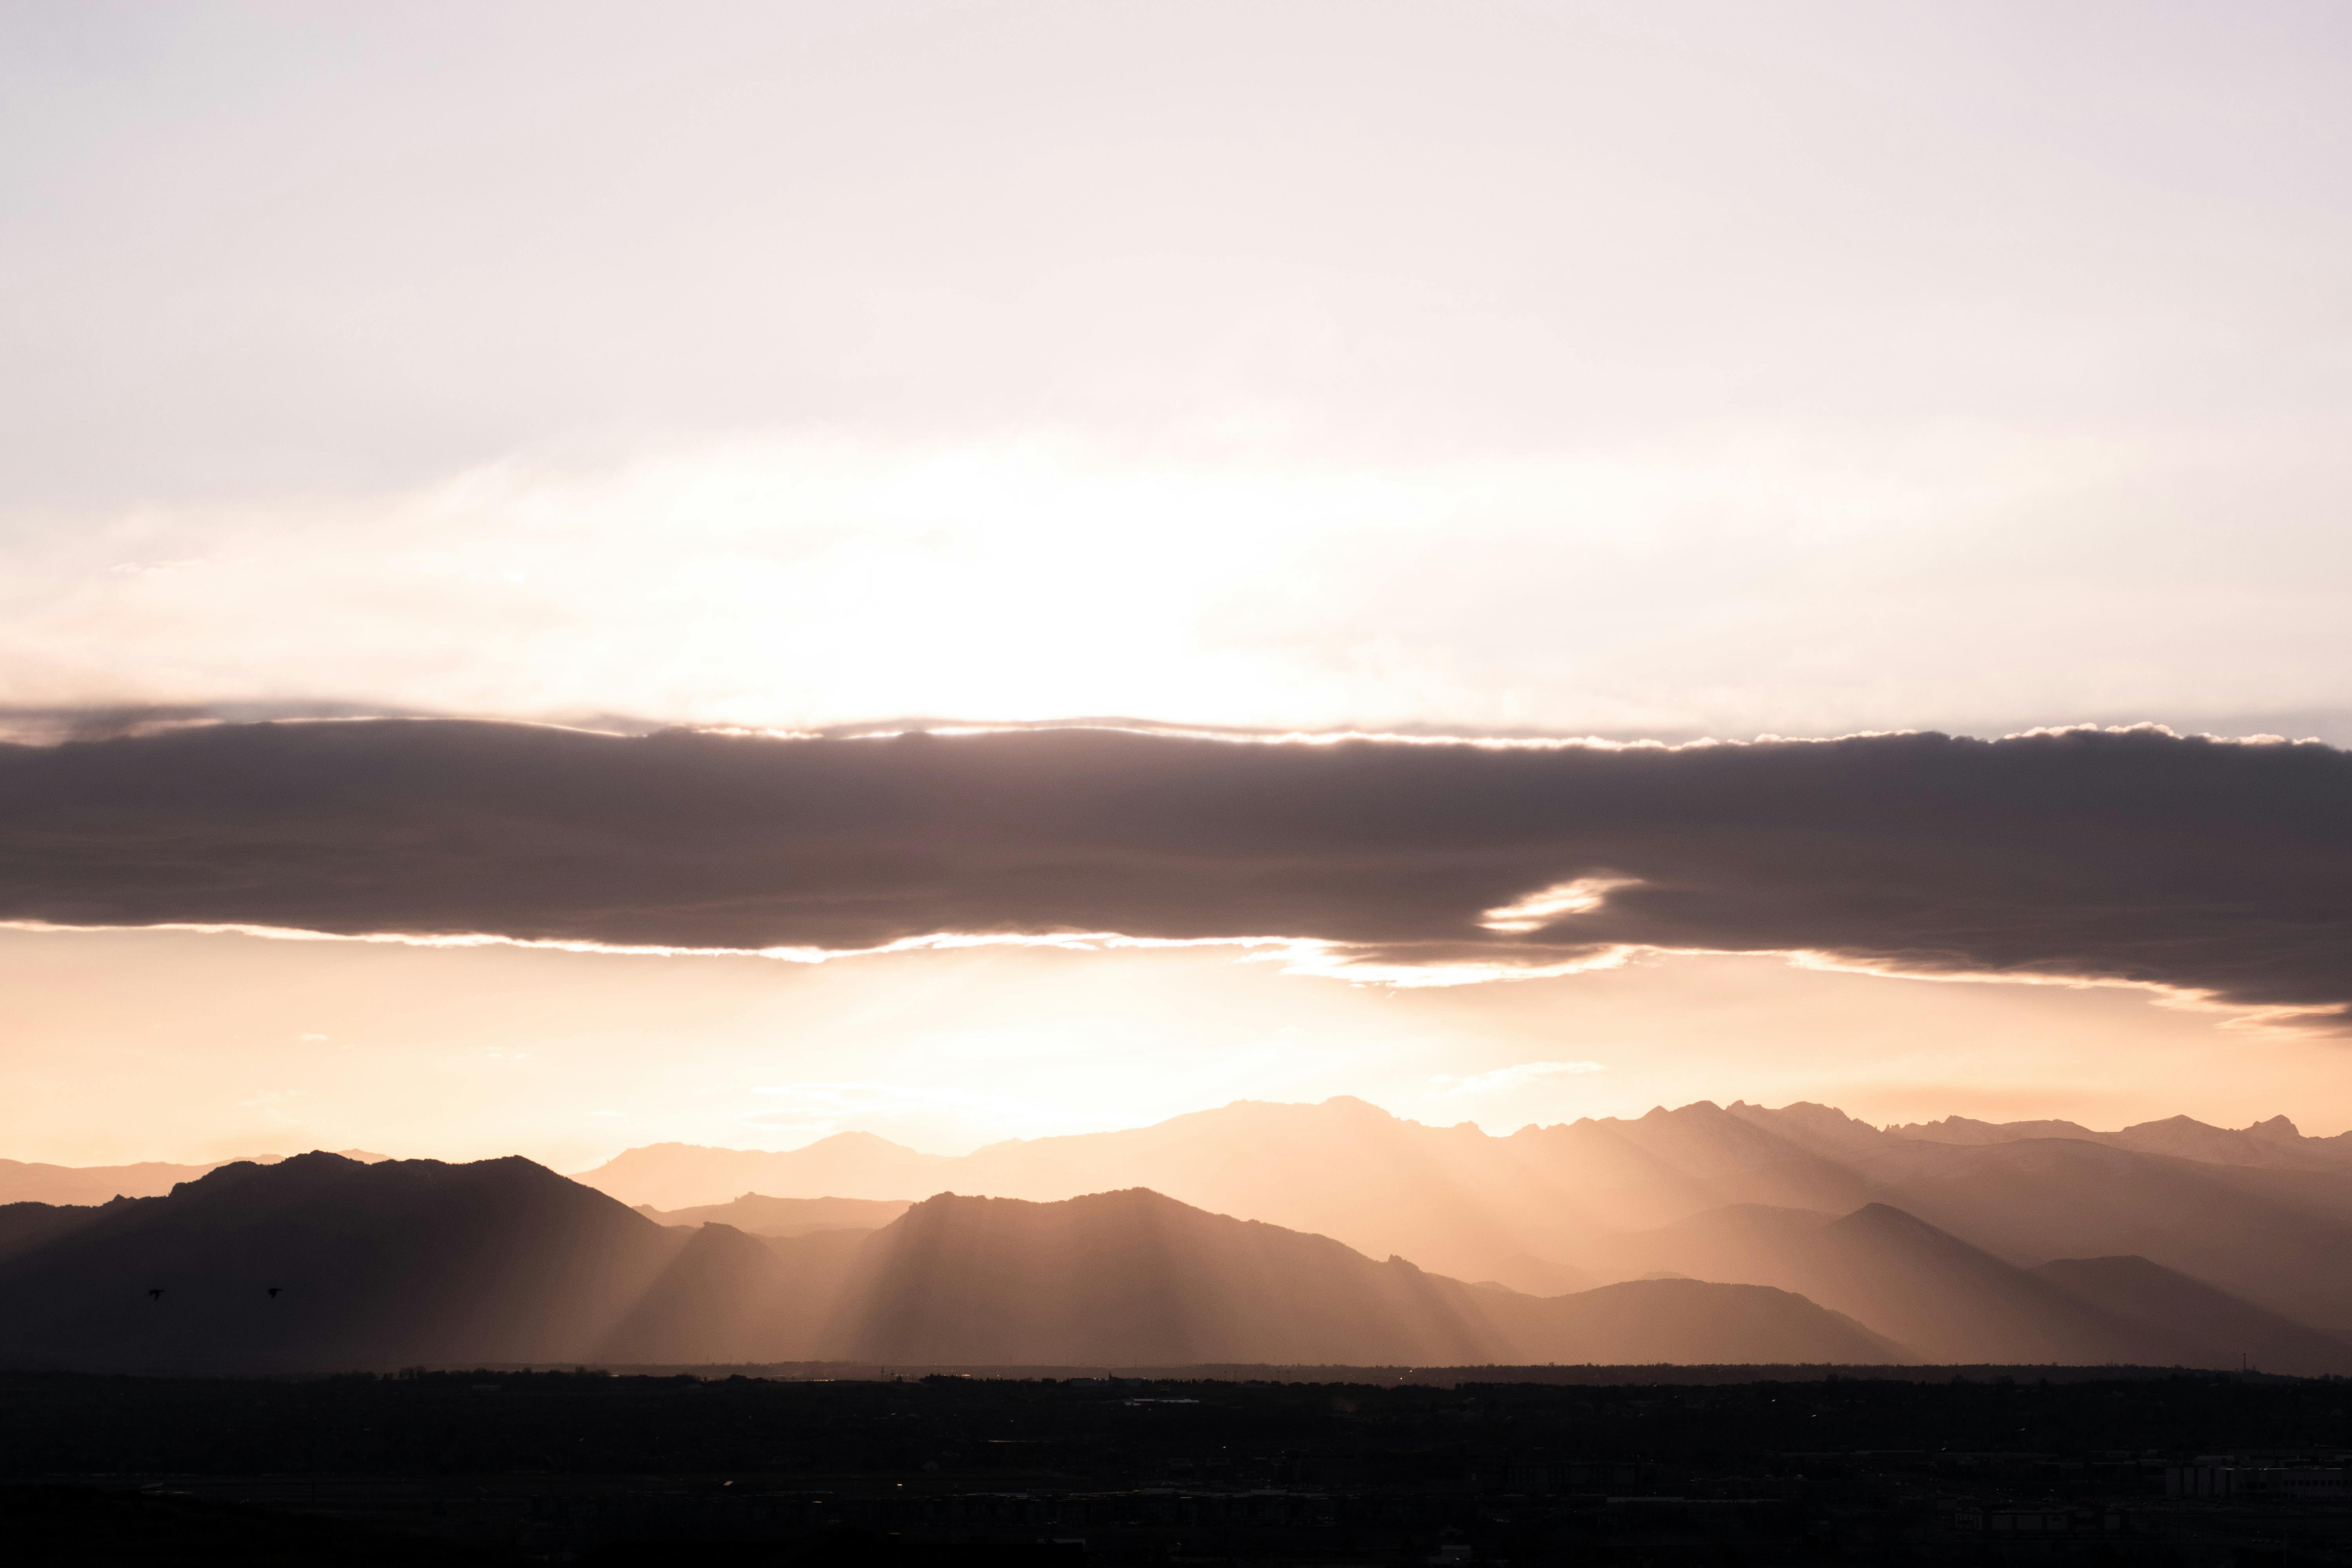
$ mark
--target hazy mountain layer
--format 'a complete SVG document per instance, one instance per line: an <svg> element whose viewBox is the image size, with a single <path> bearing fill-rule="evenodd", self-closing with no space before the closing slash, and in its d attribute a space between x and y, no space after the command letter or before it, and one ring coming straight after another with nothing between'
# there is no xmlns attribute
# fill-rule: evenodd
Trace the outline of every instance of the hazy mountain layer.
<svg viewBox="0 0 2352 1568"><path fill-rule="evenodd" d="M659 1210L648 1205L639 1205L636 1211L667 1226L722 1224L756 1236L790 1237L827 1230L871 1231L891 1222L911 1206L910 1200L877 1200L834 1198L782 1198L747 1194L730 1203L671 1211Z"/></svg>
<svg viewBox="0 0 2352 1568"><path fill-rule="evenodd" d="M0 1205L27 1202L48 1205L100 1205L116 1196L135 1197L163 1195L183 1182L195 1180L211 1171L236 1163L275 1163L285 1156L264 1155L188 1165L154 1162L109 1166L71 1166L0 1160ZM340 1152L346 1158L371 1163L387 1157L359 1149Z"/></svg>
<svg viewBox="0 0 2352 1568"><path fill-rule="evenodd" d="M1048 1201L1140 1184L1201 1207L1328 1235L1376 1257L1396 1252L1431 1268L1478 1279L1496 1276L1517 1254L1559 1264L1595 1238L1743 1200L1849 1209L1867 1196L1860 1177L1818 1153L1707 1104L1626 1121L1586 1121L1492 1138L1470 1124L1439 1129L1397 1119L1365 1102L1342 1097L1316 1106L1245 1101L1133 1131L1004 1142L954 1159L918 1154L867 1134L843 1134L790 1152L770 1153L662 1145L632 1151L578 1178L630 1202L677 1207L720 1201L749 1190L772 1195L898 1197L942 1190Z"/></svg>
<svg viewBox="0 0 2352 1568"><path fill-rule="evenodd" d="M1437 1272L1544 1291L1614 1277L1611 1242L1730 1205L1764 1205L1840 1215L1876 1201L1906 1211L2011 1266L2029 1267L2058 1258L2135 1255L2228 1289L2292 1320L2352 1328L2352 1167L2328 1164L2342 1140L2302 1139L2283 1118L2235 1131L2174 1118L2113 1134L2038 1137L2067 1123L1955 1124L1887 1132L1823 1106L1690 1105L1631 1120L1589 1120L1493 1137L1470 1125L1437 1129L1394 1118L1358 1100L1309 1106L1244 1102L1132 1131L1002 1143L954 1159L916 1153L866 1134L845 1134L782 1154L664 1145L633 1151L580 1178L635 1202L651 1193L902 1197L938 1189L1047 1201L1139 1184L1203 1208L1328 1236L1371 1256L1401 1255Z"/></svg>
<svg viewBox="0 0 2352 1568"><path fill-rule="evenodd" d="M2176 1363L2198 1358L2195 1342L2116 1318L1901 1210L1872 1204L1841 1218L1791 1215L1783 1211L1731 1210L1689 1221L1627 1249L1628 1260L1717 1279L1749 1279L1797 1291L1868 1321L1932 1361Z"/></svg>
<svg viewBox="0 0 2352 1568"><path fill-rule="evenodd" d="M2233 1351L2262 1371L2305 1376L2352 1374L2352 1345L2252 1305L2205 1283L2137 1257L2056 1259L2032 1271L2077 1298L2114 1314L2160 1326L2210 1347L2217 1359L2207 1364L2231 1365Z"/></svg>
<svg viewBox="0 0 2352 1568"><path fill-rule="evenodd" d="M1474 1364L1565 1361L1888 1363L1906 1352L1853 1321L1778 1289L1685 1281L1643 1282L1546 1300L1429 1274L1397 1258L1377 1263L1331 1239L1204 1212L1142 1190L1045 1204L940 1194L871 1234L837 1230L765 1239L723 1225L667 1228L526 1161L360 1163L317 1152L268 1167L236 1164L157 1197L78 1211L0 1265L0 1358L16 1364L281 1372L425 1363L613 1361L688 1363L816 1359L1034 1364L1236 1363Z"/></svg>
<svg viewBox="0 0 2352 1568"><path fill-rule="evenodd" d="M926 1202L870 1240L859 1257L832 1322L826 1352L841 1358L886 1362L1171 1363L1228 1362L1475 1364L1514 1360L1519 1349L1478 1310L1468 1289L1395 1259L1380 1265L1330 1239L1206 1213L1138 1189L1049 1204L943 1195Z"/></svg>
<svg viewBox="0 0 2352 1568"><path fill-rule="evenodd" d="M2053 1138L2101 1143L2138 1152L2162 1154L2216 1163L2352 1172L2352 1132L2327 1138L2307 1138L2284 1114L2237 1130L2216 1128L2181 1115L2110 1131L2097 1131L2063 1120L1999 1124L1952 1116L1937 1122L1901 1125L1886 1130L1893 1135L1930 1142L1983 1144Z"/></svg>
<svg viewBox="0 0 2352 1568"><path fill-rule="evenodd" d="M987 1363L1098 1362L1107 1364L1343 1362L1357 1364L1477 1364L1493 1363L1706 1361L1882 1363L1909 1359L1902 1349L1803 1300L1773 1289L1653 1281L1549 1300L1430 1275L1396 1257L1380 1264L1329 1239L1208 1213L1136 1189L1049 1204L940 1195L866 1242L846 1281L824 1352L840 1359Z"/></svg>
<svg viewBox="0 0 2352 1568"><path fill-rule="evenodd" d="M1003 1143L955 1159L921 1154L860 1133L783 1153L659 1146L634 1151L589 1175L625 1195L717 1187L731 1201L630 1217L671 1226L713 1221L757 1237L879 1225L924 1191L951 1190L1045 1203L1145 1186L1186 1205L1334 1242L1369 1258L1404 1258L1427 1276L1488 1281L1534 1296L1553 1296L1659 1273L1791 1290L1936 1360L2234 1362L2256 1336L2253 1320L2226 1332L2169 1312L2141 1313L2028 1272L2055 1259L2136 1257L2326 1342L2352 1325L2352 1173L2332 1169L2282 1120L2235 1131L2177 1120L2096 1138L1998 1136L1973 1123L1967 1142L1883 1131L1822 1106L1692 1105L1630 1120L1590 1120L1492 1138L1474 1127L1427 1128L1346 1098L1317 1105L1237 1104L1134 1131ZM839 1250L796 1254L698 1238L694 1251L676 1231L640 1265L646 1299L630 1294L610 1321L646 1361L665 1359L662 1342L764 1346L773 1322L804 1321L803 1337L829 1334ZM81 1225L106 1235L128 1223L110 1208L63 1215L36 1206L0 1209L0 1261ZM2246 1159L2228 1163L2117 1146L2126 1134ZM737 1318L697 1303L688 1281L726 1279ZM2311 1342L2271 1330L2262 1342L2308 1365L2326 1360ZM877 1298L877 1321L906 1308Z"/></svg>
<svg viewBox="0 0 2352 1568"><path fill-rule="evenodd" d="M2352 1326L2352 1176L2326 1172L2221 1165L2070 1141L2044 1140L1972 1147L1915 1145L1872 1162L1874 1194L2012 1262L2028 1267L2055 1258L2136 1255L2226 1289L2288 1317L2325 1327Z"/></svg>
<svg viewBox="0 0 2352 1568"><path fill-rule="evenodd" d="M1867 1322L1933 1362L2001 1361L2235 1367L2242 1351L2266 1370L2300 1373L2352 1372L2352 1346L2139 1257L2057 1260L2031 1270L2017 1268L1898 1208L1873 1204L1845 1216L1752 1206L1729 1207L1609 1243L1596 1261L1610 1273L1628 1277L1667 1270L1718 1280L1749 1280L1794 1291Z"/></svg>
<svg viewBox="0 0 2352 1568"><path fill-rule="evenodd" d="M869 1133L846 1131L802 1149L784 1152L727 1150L676 1143L656 1144L629 1150L593 1170L573 1177L630 1204L667 1211L719 1206L746 1194L809 1199L829 1196L907 1201L948 1188L961 1166L957 1158L920 1153Z"/></svg>

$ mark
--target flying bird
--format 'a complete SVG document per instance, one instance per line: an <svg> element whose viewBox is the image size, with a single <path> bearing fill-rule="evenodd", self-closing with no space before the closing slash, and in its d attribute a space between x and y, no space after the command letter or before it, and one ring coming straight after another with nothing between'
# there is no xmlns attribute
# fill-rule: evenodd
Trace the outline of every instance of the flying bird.
<svg viewBox="0 0 2352 1568"><path fill-rule="evenodd" d="M269 1287L265 1289L268 1297L274 1300L280 1294L282 1287Z"/></svg>
<svg viewBox="0 0 2352 1568"><path fill-rule="evenodd" d="M147 1293L152 1300L159 1300L164 1292L163 1288L154 1288L148 1289Z"/></svg>

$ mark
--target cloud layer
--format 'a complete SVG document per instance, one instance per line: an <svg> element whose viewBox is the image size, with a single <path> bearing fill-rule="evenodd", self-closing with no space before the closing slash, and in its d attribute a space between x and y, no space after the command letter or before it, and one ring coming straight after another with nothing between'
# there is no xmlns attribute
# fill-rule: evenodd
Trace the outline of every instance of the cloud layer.
<svg viewBox="0 0 2352 1568"><path fill-rule="evenodd" d="M0 747L0 919L62 924L241 924L341 934L465 935L661 947L852 951L936 936L1113 932L1147 940L1293 939L1370 966L1544 968L1628 947L1817 953L1917 973L2084 978L2181 987L2248 1006L2306 1007L2352 1016L2352 755L2318 743L2227 743L2147 731L2052 732L1985 742L1928 733L1683 748L1509 747L1373 741L1248 742L1088 729L816 741L675 732L633 738L476 721L237 724L44 748Z"/></svg>

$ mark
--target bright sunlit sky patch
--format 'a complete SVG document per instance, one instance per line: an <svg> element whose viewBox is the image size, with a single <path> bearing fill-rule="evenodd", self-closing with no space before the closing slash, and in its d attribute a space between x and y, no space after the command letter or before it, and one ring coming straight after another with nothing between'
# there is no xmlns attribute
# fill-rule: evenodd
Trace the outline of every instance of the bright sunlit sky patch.
<svg viewBox="0 0 2352 1568"><path fill-rule="evenodd" d="M1022 434L947 448L808 437L568 468L524 456L393 495L154 506L27 530L0 585L0 666L17 705L335 700L410 710L808 727L907 715L1031 720L1111 714L1241 725L1423 724L1634 734L1827 732L1937 722L1993 732L2034 719L2320 713L2345 700L2346 631L2328 613L2331 582L2352 573L2343 530L2251 527L2226 538L2148 515L2130 496L2145 486L2237 510L2229 471L2259 467L2266 493L2293 480L2263 454L2148 453L1986 429L1906 433L1752 429L1557 455L1339 464L1317 453L1126 451L1066 435ZM2165 536L2165 570L2149 569L2140 530Z"/></svg>
<svg viewBox="0 0 2352 1568"><path fill-rule="evenodd" d="M1138 1125L1242 1098L1314 1100L1349 1093L1433 1125L1474 1121L1491 1131L1691 1101L1824 1100L1874 1121L2059 1115L2109 1127L2179 1112L2239 1125L2285 1110L2314 1133L2350 1127L2352 1055L2330 1039L2230 1030L2219 1015L2161 1007L2129 991L1873 979L1791 969L1767 958L1680 958L1555 981L1408 992L1293 978L1216 949L1097 953L984 948L803 965L745 958L632 958L503 947L448 949L167 932L0 932L0 1069L18 1089L0 1108L0 1142L15 1157L80 1163L350 1147L459 1159L520 1152L570 1171L635 1144L674 1140L731 1147L788 1148L849 1129L947 1153L1000 1139Z"/></svg>
<svg viewBox="0 0 2352 1568"><path fill-rule="evenodd" d="M1738 734L2114 718L2347 732L2345 307L2352 24L2330 5L1848 5L1377 4L685 5L515 4L18 7L0 23L0 323L13 372L0 394L0 705L260 701L793 725L915 715Z"/></svg>
<svg viewBox="0 0 2352 1568"><path fill-rule="evenodd" d="M1129 718L1195 725L1680 738L2136 721L2352 741L2352 11L2324 4L1198 3L418 4L18 5L0 14L0 731L51 737L91 709L464 713L631 726ZM1839 1100L1859 1114L2270 1115L2336 1083L2336 1047L2239 1035L2129 993L1908 984L1696 958L1438 997L1297 979L1223 952L919 954L834 966L5 932L9 1155L100 1159L319 1143L583 1160L657 1136L776 1146L856 1125L930 1147L1145 1121L1230 1099L1361 1094L1404 1114L1496 1126L1702 1097Z"/></svg>

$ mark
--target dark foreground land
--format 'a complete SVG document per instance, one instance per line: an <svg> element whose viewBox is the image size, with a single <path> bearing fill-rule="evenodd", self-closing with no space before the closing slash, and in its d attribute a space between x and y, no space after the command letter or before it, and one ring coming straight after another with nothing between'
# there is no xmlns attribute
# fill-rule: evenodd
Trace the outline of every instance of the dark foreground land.
<svg viewBox="0 0 2352 1568"><path fill-rule="evenodd" d="M1581 1382L1285 1382L931 1377L886 1381L478 1372L275 1380L0 1373L0 1559L29 1563L2351 1563L2352 1383L2219 1375L1976 1374L1780 1381L1644 1383L1603 1368Z"/></svg>

